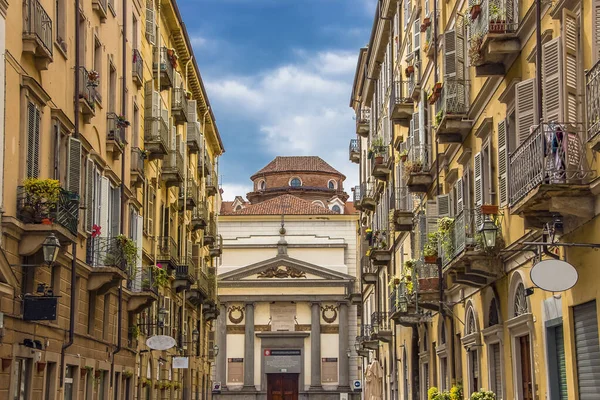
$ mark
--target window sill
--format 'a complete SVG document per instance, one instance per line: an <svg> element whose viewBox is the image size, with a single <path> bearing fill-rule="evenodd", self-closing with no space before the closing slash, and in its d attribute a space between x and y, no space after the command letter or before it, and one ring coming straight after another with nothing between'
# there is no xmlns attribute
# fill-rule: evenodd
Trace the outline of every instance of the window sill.
<svg viewBox="0 0 600 400"><path fill-rule="evenodd" d="M68 58L67 52L68 48L65 42L64 47L64 49L59 42L55 40L54 43L55 47L65 60L69 59Z"/></svg>
<svg viewBox="0 0 600 400"><path fill-rule="evenodd" d="M108 4L108 8L112 14L114 18L115 16L116 18L116 10L115 12L113 4L109 3Z"/></svg>

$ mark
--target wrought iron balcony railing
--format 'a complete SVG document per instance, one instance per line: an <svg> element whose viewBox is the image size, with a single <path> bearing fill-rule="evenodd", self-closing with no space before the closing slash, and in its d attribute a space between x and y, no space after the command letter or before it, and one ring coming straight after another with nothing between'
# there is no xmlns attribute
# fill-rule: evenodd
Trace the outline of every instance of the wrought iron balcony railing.
<svg viewBox="0 0 600 400"><path fill-rule="evenodd" d="M366 124L367 126L370 122L371 116L371 109L367 107L363 107L359 110L356 121L357 125L357 126Z"/></svg>
<svg viewBox="0 0 600 400"><path fill-rule="evenodd" d="M136 274L140 274L140 276L130 276L127 281L127 288L133 292L139 293L142 292L153 292L154 294L158 294L158 288L155 282L155 278L153 272L154 268L150 267L145 267L141 271L137 270Z"/></svg>
<svg viewBox="0 0 600 400"><path fill-rule="evenodd" d="M80 202L78 194L61 189L60 193L57 200L53 202L48 202L33 193L28 193L23 186L17 186L17 218L21 221L27 224L42 224L47 220L52 223L56 223L62 226L73 234L77 234L79 207Z"/></svg>
<svg viewBox="0 0 600 400"><path fill-rule="evenodd" d="M183 165L184 165L182 153L178 149L174 149L169 151L167 157L165 157L163 164L163 174L172 172L183 174Z"/></svg>
<svg viewBox="0 0 600 400"><path fill-rule="evenodd" d="M390 202L391 208L398 211L407 212L413 212L415 205L415 197L412 193L411 194L406 186L395 188L393 201Z"/></svg>
<svg viewBox="0 0 600 400"><path fill-rule="evenodd" d="M138 49L133 49L132 54L132 75L134 80L140 85L144 82L144 65L142 56Z"/></svg>
<svg viewBox="0 0 600 400"><path fill-rule="evenodd" d="M368 325L364 324L360 326L360 330L357 332L358 334L356 338L356 341L360 343L361 342L367 341L371 340L371 337L373 333L373 329L371 325Z"/></svg>
<svg viewBox="0 0 600 400"><path fill-rule="evenodd" d="M488 34L499 34L512 33L516 32L519 26L519 4L517 0L483 0L482 2L470 0L470 6L480 4L480 14L471 23L470 27L472 40L478 40Z"/></svg>
<svg viewBox="0 0 600 400"><path fill-rule="evenodd" d="M144 136L145 142L150 143L157 143L161 144L164 148L168 148L169 130L167 122L161 117L147 117L144 122L145 122Z"/></svg>
<svg viewBox="0 0 600 400"><path fill-rule="evenodd" d="M202 147L202 142L201 138L202 136L200 128L200 123L196 121L189 121L187 124L187 135L186 139L187 143L190 153L199 153Z"/></svg>
<svg viewBox="0 0 600 400"><path fill-rule="evenodd" d="M181 87L177 87L172 90L172 95L171 108L173 117L177 123L183 123L188 121L188 100L186 95L186 91Z"/></svg>
<svg viewBox="0 0 600 400"><path fill-rule="evenodd" d="M157 239L157 261L162 261L170 263L170 267L174 269L177 263L178 259L178 254L177 243L172 237L168 236L159 236Z"/></svg>
<svg viewBox="0 0 600 400"><path fill-rule="evenodd" d="M349 149L349 159L351 162L358 163L360 162L360 154L359 143L357 139L352 139L350 140Z"/></svg>
<svg viewBox="0 0 600 400"><path fill-rule="evenodd" d="M115 141L121 148L125 145L125 128L120 121L116 113L112 112L107 112L107 140Z"/></svg>
<svg viewBox="0 0 600 400"><path fill-rule="evenodd" d="M134 273L136 266L136 261L134 257L127 252L125 242L131 240L121 236L116 237L90 237L87 242L86 263L92 267L115 267L130 274Z"/></svg>
<svg viewBox="0 0 600 400"><path fill-rule="evenodd" d="M587 115L587 140L589 140L596 136L600 131L600 59L590 70L586 72L586 93Z"/></svg>
<svg viewBox="0 0 600 400"><path fill-rule="evenodd" d="M391 330L392 326L390 318L390 312L383 312L373 312L371 315L371 325L373 333L377 333L381 331L387 331Z"/></svg>
<svg viewBox="0 0 600 400"><path fill-rule="evenodd" d="M409 80L395 80L393 84L392 97L391 106L396 105L408 103L413 103L413 100L411 96L411 92L410 87Z"/></svg>
<svg viewBox="0 0 600 400"><path fill-rule="evenodd" d="M447 237L442 240L440 244L439 254L442 260L442 265L446 265L467 248L475 246L476 242L477 229L481 222L481 215L478 209L463 209L455 218Z"/></svg>
<svg viewBox="0 0 600 400"><path fill-rule="evenodd" d="M53 51L53 30L52 21L48 14L38 0L25 0L24 5L24 19L23 34L26 36L31 36L35 37L37 41L44 49L48 56L52 57Z"/></svg>
<svg viewBox="0 0 600 400"><path fill-rule="evenodd" d="M581 124L553 123L543 123L535 127L530 135L509 157L509 196L511 207L541 185L575 185L586 184L595 175L587 159L586 150L582 140L583 128Z"/></svg>
<svg viewBox="0 0 600 400"><path fill-rule="evenodd" d="M350 142L349 148L349 152L359 152L359 143L357 139L351 139Z"/></svg>
<svg viewBox="0 0 600 400"><path fill-rule="evenodd" d="M432 162L430 154L430 150L427 145L419 144L413 144L408 150L409 169L406 164L404 165L406 173L413 173L424 172L429 171Z"/></svg>
<svg viewBox="0 0 600 400"><path fill-rule="evenodd" d="M198 204L199 192L199 188L198 184L194 178L192 177L188 177L187 179L186 200L190 201L194 205ZM180 189L181 196L183 196L183 191L184 190Z"/></svg>
<svg viewBox="0 0 600 400"><path fill-rule="evenodd" d="M154 47L154 51L153 56L154 59L153 64L153 68L155 79L160 71L161 83L161 89L164 89L172 87L173 83L174 68L173 64L174 64L175 55L173 54L173 50L162 47L159 49L158 47Z"/></svg>
<svg viewBox="0 0 600 400"><path fill-rule="evenodd" d="M95 103L98 98L98 93L96 89L98 85L98 80L92 80L89 72L85 67L80 67L79 78L79 99L83 99L87 104L90 110L93 111L95 110Z"/></svg>
<svg viewBox="0 0 600 400"><path fill-rule="evenodd" d="M441 118L437 116L465 115L468 113L470 105L469 100L470 80L459 80L451 78L446 78L441 89L441 93L436 105L436 119Z"/></svg>
<svg viewBox="0 0 600 400"><path fill-rule="evenodd" d="M134 147L131 151L131 171L138 174L142 177L144 176L144 154L140 148Z"/></svg>

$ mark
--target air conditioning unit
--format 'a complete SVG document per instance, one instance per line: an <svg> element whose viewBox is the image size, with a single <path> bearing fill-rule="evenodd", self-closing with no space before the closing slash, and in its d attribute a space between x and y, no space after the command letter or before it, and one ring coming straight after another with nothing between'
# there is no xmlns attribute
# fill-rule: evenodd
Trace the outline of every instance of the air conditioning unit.
<svg viewBox="0 0 600 400"><path fill-rule="evenodd" d="M352 386L353 391L358 392L362 392L362 381L360 380L354 380Z"/></svg>

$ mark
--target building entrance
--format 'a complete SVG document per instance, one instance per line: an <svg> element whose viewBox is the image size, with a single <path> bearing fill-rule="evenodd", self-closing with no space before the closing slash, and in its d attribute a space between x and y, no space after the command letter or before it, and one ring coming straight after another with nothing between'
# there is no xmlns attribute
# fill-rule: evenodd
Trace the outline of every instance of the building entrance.
<svg viewBox="0 0 600 400"><path fill-rule="evenodd" d="M267 400L298 400L298 384L299 374L267 374Z"/></svg>

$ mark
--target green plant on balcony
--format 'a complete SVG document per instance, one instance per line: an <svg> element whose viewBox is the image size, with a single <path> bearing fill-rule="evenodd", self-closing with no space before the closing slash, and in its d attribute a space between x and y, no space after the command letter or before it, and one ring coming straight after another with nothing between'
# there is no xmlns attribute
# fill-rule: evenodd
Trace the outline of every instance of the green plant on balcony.
<svg viewBox="0 0 600 400"><path fill-rule="evenodd" d="M122 374L123 377L127 378L131 378L133 375L134 374L130 371L124 371Z"/></svg>
<svg viewBox="0 0 600 400"><path fill-rule="evenodd" d="M413 259L409 259L404 262L403 279L404 282L411 282L414 269L417 265L417 261Z"/></svg>
<svg viewBox="0 0 600 400"><path fill-rule="evenodd" d="M407 160L408 156L408 149L403 149L399 154L400 159L404 164Z"/></svg>
<svg viewBox="0 0 600 400"><path fill-rule="evenodd" d="M132 339L134 339L134 340L138 338L140 334L140 329L138 325L134 325L130 327L129 328L129 332L131 335Z"/></svg>
<svg viewBox="0 0 600 400"><path fill-rule="evenodd" d="M43 219L47 219L50 212L55 206L59 198L61 191L60 182L57 180L49 179L27 178L23 184L27 198L27 202L20 211L21 215L28 215L34 223L42 223Z"/></svg>
<svg viewBox="0 0 600 400"><path fill-rule="evenodd" d="M427 234L427 239L424 245L423 249L423 253L424 257L428 258L429 257L437 257L438 255L438 245L439 243L438 238L438 234L436 233L431 233Z"/></svg>
<svg viewBox="0 0 600 400"><path fill-rule="evenodd" d="M150 280L151 279L146 278L142 279L141 284L142 289L147 290L149 290L151 288L151 284Z"/></svg>
<svg viewBox="0 0 600 400"><path fill-rule="evenodd" d="M487 391L483 389L480 389L480 390L471 394L470 400L495 400L496 398L496 394L491 391Z"/></svg>
<svg viewBox="0 0 600 400"><path fill-rule="evenodd" d="M171 388L173 383L167 380L161 380L161 381L157 383L157 388L161 390L166 390Z"/></svg>
<svg viewBox="0 0 600 400"><path fill-rule="evenodd" d="M419 173L423 171L423 161L418 159L419 160L410 160L405 162L404 165L403 172L405 180L406 181L409 179L411 174L415 174Z"/></svg>
<svg viewBox="0 0 600 400"><path fill-rule="evenodd" d="M481 47L483 43L483 35L480 33L473 33L470 38L469 43L469 48L468 53L471 65L472 66L476 66L481 65L483 61L483 57L481 53Z"/></svg>
<svg viewBox="0 0 600 400"><path fill-rule="evenodd" d="M181 383L179 382L173 382L172 386L174 390L180 390L182 387Z"/></svg>
<svg viewBox="0 0 600 400"><path fill-rule="evenodd" d="M145 387L151 384L151 380L147 378L141 377L139 379L140 386Z"/></svg>
<svg viewBox="0 0 600 400"><path fill-rule="evenodd" d="M436 113L435 118L435 125L438 126L440 125L444 116L444 111L442 110L440 110Z"/></svg>
<svg viewBox="0 0 600 400"><path fill-rule="evenodd" d="M135 241L123 235L119 235L114 238L115 242L115 246L114 250L107 253L104 259L104 264L108 266L115 265L119 265L124 262L128 272L130 279L134 279L137 273L136 266L138 255L138 249Z"/></svg>
<svg viewBox="0 0 600 400"><path fill-rule="evenodd" d="M154 286L157 287L165 287L169 285L169 276L166 270L162 268L156 267L158 266L153 266L152 269L152 273L154 280Z"/></svg>
<svg viewBox="0 0 600 400"><path fill-rule="evenodd" d="M394 275L392 276L391 276L388 282L388 286L391 288L393 288L399 285L401 281L401 276Z"/></svg>
<svg viewBox="0 0 600 400"><path fill-rule="evenodd" d="M438 222L438 239L444 252L444 254L449 255L454 253L454 246L451 239L451 231L453 227L454 223L454 218L446 217L442 217Z"/></svg>

